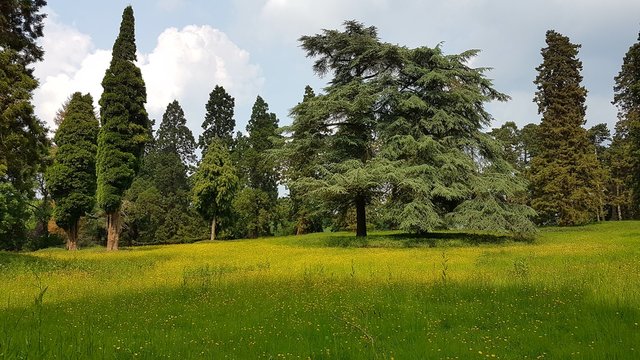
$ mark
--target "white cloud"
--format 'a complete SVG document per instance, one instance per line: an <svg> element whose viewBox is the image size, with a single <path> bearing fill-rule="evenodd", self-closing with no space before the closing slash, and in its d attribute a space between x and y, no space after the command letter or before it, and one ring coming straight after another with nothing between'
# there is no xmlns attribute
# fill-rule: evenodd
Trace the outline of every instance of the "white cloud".
<svg viewBox="0 0 640 360"><path fill-rule="evenodd" d="M58 22L56 14L51 11L45 21L45 29L41 44L45 51L45 60L35 65L35 74L40 82L40 86L34 93L34 99L36 114L53 128L53 119L57 111L68 97L75 91L90 92L96 101L102 90L100 83L110 59L110 51L94 49L90 36L81 33L75 29Z"/></svg>
<svg viewBox="0 0 640 360"><path fill-rule="evenodd" d="M83 93L91 93L94 99L94 106L97 106L97 102L102 92L101 82L111 57L111 52L104 50L96 50L90 53L85 54L80 63L74 65L75 59L65 62L63 57L60 62L46 61L42 65L55 69L56 67L68 69L65 71L51 71L50 73L39 76L40 80L40 87L35 91L34 98L36 113L40 118L46 121L51 129L54 129L53 119L58 109L60 109L65 100L74 92L79 91ZM36 67L36 73L44 71Z"/></svg>
<svg viewBox="0 0 640 360"><path fill-rule="evenodd" d="M250 63L250 54L236 45L222 32L209 26L198 26L190 25L180 30L173 28L166 29L158 38L158 44L151 54L141 57L141 69L147 85L148 99L147 109L151 113L161 115L168 103L177 98L182 103L186 113L203 113L204 110L187 112L187 106L203 109L209 94L215 85L221 85L242 104L253 98L264 82L259 66ZM194 129L200 125L203 115L194 122Z"/></svg>
<svg viewBox="0 0 640 360"><path fill-rule="evenodd" d="M180 30L173 28L166 29L158 38L156 48L150 54L138 54L140 67L147 87L147 109L151 117L160 120L168 103L175 99L180 101L193 130L198 130L204 116L204 106L210 92L216 84L222 85L236 99L236 103L246 103L253 99L264 83L259 66L250 63L250 55L232 42L224 33L209 26L198 26L190 25ZM45 25L45 35L41 42L45 51L45 60L36 65L35 74L40 80L40 86L34 94L35 113L53 128L53 118L67 97L75 91L90 92L94 98L96 107L102 91L101 82L111 57L111 51L95 48L89 36L81 33L76 29L60 23L51 15Z"/></svg>

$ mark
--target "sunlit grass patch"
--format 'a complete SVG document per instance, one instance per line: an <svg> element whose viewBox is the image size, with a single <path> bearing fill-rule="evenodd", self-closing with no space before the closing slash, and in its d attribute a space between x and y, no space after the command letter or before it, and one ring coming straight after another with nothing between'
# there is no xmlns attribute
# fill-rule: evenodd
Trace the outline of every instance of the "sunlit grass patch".
<svg viewBox="0 0 640 360"><path fill-rule="evenodd" d="M425 240L392 232L373 233L364 246L352 245L353 234L313 234L304 236L133 248L114 253L94 248L73 253L54 249L24 254L0 253L0 358L154 358L169 357L196 358L388 358L405 359L444 358L636 358L640 336L640 238L626 235L640 232L640 222L621 222L566 229L543 229L534 244L510 240L476 242L460 239L464 234L451 235L428 245ZM420 244L405 245L412 240Z"/></svg>

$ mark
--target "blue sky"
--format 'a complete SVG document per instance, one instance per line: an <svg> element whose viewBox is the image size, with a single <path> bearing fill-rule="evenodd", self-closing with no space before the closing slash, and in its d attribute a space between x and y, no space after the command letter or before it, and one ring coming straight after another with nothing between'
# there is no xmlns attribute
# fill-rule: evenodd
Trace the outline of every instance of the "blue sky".
<svg viewBox="0 0 640 360"><path fill-rule="evenodd" d="M630 45L637 40L640 29L640 1L634 0L550 0L528 1L498 0L226 0L128 0L92 1L50 0L45 12L49 14L41 42L45 49L45 60L34 67L42 85L35 93L36 114L50 124L59 105L74 91L92 92L96 103L101 91L100 82L110 58L110 50L117 34L123 8L132 4L136 19L136 34L140 65L148 90L148 113L159 122L168 103L176 98L182 104L190 127L196 136L200 133L209 92L219 83L236 99L236 129L244 131L255 97L260 94L279 117L281 124L289 124L288 112L302 97L304 86L309 84L319 91L329 79L317 79L297 41L300 36L318 33L324 28L335 29L345 20L354 19L378 27L381 40L408 46L434 46L442 42L445 53L456 53L469 49L483 50L471 65L493 67L489 75L497 89L513 97L510 102L488 104L487 109L495 117L494 127L513 120L520 125L540 121L536 106L532 101L535 90L533 83L546 30L554 29L570 37L572 42L583 45L579 56L583 63L584 84L588 90L587 126L603 122L612 127L616 120L616 109L611 105L613 80Z"/></svg>

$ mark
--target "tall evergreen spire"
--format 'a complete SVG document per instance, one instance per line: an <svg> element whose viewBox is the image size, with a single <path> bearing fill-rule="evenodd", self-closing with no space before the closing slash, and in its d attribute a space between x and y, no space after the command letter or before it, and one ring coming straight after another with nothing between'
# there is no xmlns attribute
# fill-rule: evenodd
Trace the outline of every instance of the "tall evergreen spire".
<svg viewBox="0 0 640 360"><path fill-rule="evenodd" d="M640 33L637 42L630 47L624 57L622 66L619 74L615 77L614 96L613 104L618 108L618 122L616 126L618 140L628 145L629 152L628 161L631 167L630 183L626 184L632 189L633 201L632 211L636 214L640 214Z"/></svg>
<svg viewBox="0 0 640 360"><path fill-rule="evenodd" d="M587 91L582 84L582 63L577 56L580 45L572 44L568 37L551 30L546 33L547 47L542 49L543 63L537 68L538 74L534 82L538 89L534 99L542 116L540 127L540 153L533 159L531 167L531 177L534 199L531 205L539 212L543 223L556 223L560 225L574 225L589 222L595 218L601 195L598 191L598 172L600 168L584 129Z"/></svg>
<svg viewBox="0 0 640 360"><path fill-rule="evenodd" d="M108 233L108 250L117 250L120 228L119 213L123 195L130 186L139 168L141 158L145 145L149 140L150 128L151 124L144 106L146 102L146 87L139 68L135 64L135 44L133 11L130 6L124 9L119 35L114 44L111 63L105 74L102 84L104 90L100 100L102 125L98 139L97 169L98 183L97 197L98 205L107 213Z"/></svg>
<svg viewBox="0 0 640 360"><path fill-rule="evenodd" d="M131 61L136 61L137 59L136 55L135 34L134 29L135 23L132 6L129 6L124 9L118 37L115 41L113 48L113 59L119 59Z"/></svg>

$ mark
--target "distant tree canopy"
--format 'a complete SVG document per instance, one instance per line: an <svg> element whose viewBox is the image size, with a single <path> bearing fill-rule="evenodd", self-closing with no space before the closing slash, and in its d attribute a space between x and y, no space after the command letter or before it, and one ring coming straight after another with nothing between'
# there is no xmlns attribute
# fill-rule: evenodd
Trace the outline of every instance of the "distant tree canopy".
<svg viewBox="0 0 640 360"><path fill-rule="evenodd" d="M204 153L206 153L209 145L216 138L221 140L229 149L232 144L233 132L235 127L234 112L234 108L235 102L234 98L230 96L222 86L216 85L210 94L209 99L206 105L206 112L205 119L202 124L203 132L200 136L198 144Z"/></svg>
<svg viewBox="0 0 640 360"><path fill-rule="evenodd" d="M531 166L531 175L533 194L532 205L539 213L543 223L566 225L584 224L593 220L598 213L598 207L603 195L602 185L598 184L600 167L585 128L585 104L587 91L582 84L582 64L577 56L580 45L572 44L566 36L551 30L546 33L547 46L541 50L543 61L537 69L538 75L534 83L538 86L534 100L538 105L538 112L543 115L539 130L544 136L539 137L539 155L533 158Z"/></svg>
<svg viewBox="0 0 640 360"><path fill-rule="evenodd" d="M136 52L133 9L129 5L123 12L119 35L114 44L111 63L105 74L102 84L104 90L100 100L102 124L98 138L97 171L98 182L97 195L98 205L107 213L108 223L108 250L117 250L119 235L121 229L120 210L124 193L131 185L139 169L141 157L149 138L151 124L144 106L146 102L146 88L140 70L135 64Z"/></svg>
<svg viewBox="0 0 640 360"><path fill-rule="evenodd" d="M321 34L299 38L309 57L316 58L313 68L321 76L331 73L333 77L324 94L317 95L297 105L292 111L294 120L291 144L296 147L309 138L324 139L323 146L317 149L321 159L313 174L291 181L291 187L318 197L339 210L346 205L356 207L357 236L366 236L366 206L375 198L383 197L391 219L402 229L415 232L425 232L444 225L493 230L528 231L534 227L528 218L534 214L530 208L513 202L514 194L525 189L524 183L514 176L512 169L502 157L495 141L479 130L490 123L491 117L483 108L483 103L492 100L506 100L507 96L496 91L481 69L470 68L466 64L478 51L468 51L459 55L444 55L439 47L433 48L422 47L413 49L381 42L378 38L376 28L351 21L345 23L345 31L326 30ZM312 124L314 134L301 136L296 131L308 131L303 124Z"/></svg>
<svg viewBox="0 0 640 360"><path fill-rule="evenodd" d="M274 139L277 135L278 124L278 120L275 114L269 111L268 105L262 97L258 96L253 106L251 116L247 125L246 129L249 135L248 140L249 147L244 155L247 159L248 171L248 178L250 187L261 190L268 194L271 199L275 201L278 195L277 184L279 178L275 163L271 157L269 157L267 152L275 147Z"/></svg>
<svg viewBox="0 0 640 360"><path fill-rule="evenodd" d="M190 163L195 157L195 141L190 129L186 125L186 120L178 101L173 101L167 107L155 136L155 141L149 144L142 159L139 173L123 198L124 227L122 239L129 244L159 244L188 242L200 239L206 234L207 224L199 216L191 205L191 183L188 176L196 169Z"/></svg>
<svg viewBox="0 0 640 360"><path fill-rule="evenodd" d="M76 250L79 221L84 214L92 211L95 204L96 178L96 167L97 137L99 129L93 106L93 100L90 94L83 95L78 92L73 94L66 107L64 117L55 134L54 141L57 146L53 164L47 172L47 183L52 197L55 201L54 217L58 225L67 232L68 239L67 246L68 250Z"/></svg>
<svg viewBox="0 0 640 360"><path fill-rule="evenodd" d="M188 168L195 165L196 157L195 155L196 143L191 130L187 127L184 112L178 101L176 99L167 106L157 133L156 143L155 147L159 151L177 154L181 162Z"/></svg>

